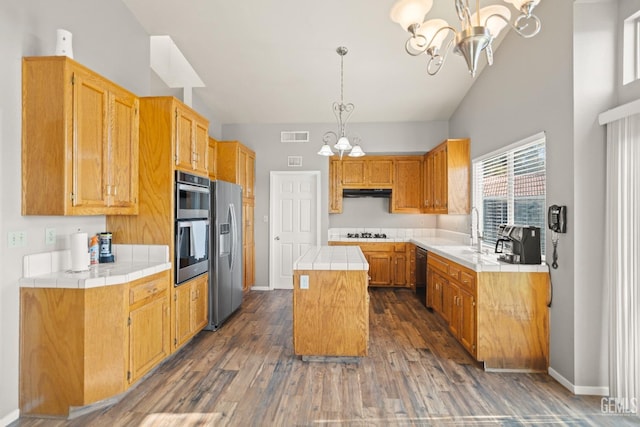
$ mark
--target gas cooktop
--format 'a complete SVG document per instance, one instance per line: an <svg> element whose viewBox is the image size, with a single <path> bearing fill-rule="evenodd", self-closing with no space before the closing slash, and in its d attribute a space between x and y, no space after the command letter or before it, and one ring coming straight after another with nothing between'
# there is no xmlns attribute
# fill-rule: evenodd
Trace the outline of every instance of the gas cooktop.
<svg viewBox="0 0 640 427"><path fill-rule="evenodd" d="M364 232L360 233L347 233L347 238L369 238L386 239L387 235L383 233L377 233Z"/></svg>

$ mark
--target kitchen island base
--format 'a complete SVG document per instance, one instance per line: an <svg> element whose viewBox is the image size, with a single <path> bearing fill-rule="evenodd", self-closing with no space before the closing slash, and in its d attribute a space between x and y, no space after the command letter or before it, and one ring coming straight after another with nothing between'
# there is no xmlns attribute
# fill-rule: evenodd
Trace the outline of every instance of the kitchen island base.
<svg viewBox="0 0 640 427"><path fill-rule="evenodd" d="M368 352L369 318L368 308L367 271L326 270L316 271L294 270L293 310L293 331L294 351L297 356L366 356ZM308 289L301 288L300 283L303 276L308 276Z"/></svg>

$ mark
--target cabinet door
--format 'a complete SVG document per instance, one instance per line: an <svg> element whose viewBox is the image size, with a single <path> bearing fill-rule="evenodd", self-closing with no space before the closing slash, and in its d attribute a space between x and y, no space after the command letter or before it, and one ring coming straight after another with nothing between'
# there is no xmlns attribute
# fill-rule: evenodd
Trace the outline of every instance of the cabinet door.
<svg viewBox="0 0 640 427"><path fill-rule="evenodd" d="M191 332L192 334L202 329L207 324L208 318L208 275L202 275L195 279L194 280L191 286L191 311L192 309L191 315L192 323Z"/></svg>
<svg viewBox="0 0 640 427"><path fill-rule="evenodd" d="M254 207L251 200L248 200L243 206L243 220L244 224L243 237L243 258L244 276L243 289L247 290L255 284L254 269L255 257L254 244Z"/></svg>
<svg viewBox="0 0 640 427"><path fill-rule="evenodd" d="M144 305L130 312L129 337L129 384L136 381L158 363L169 355L169 317L166 293Z"/></svg>
<svg viewBox="0 0 640 427"><path fill-rule="evenodd" d="M391 285L392 263L392 255L387 252L369 252L364 254L369 264L369 274L370 278L369 283L372 286L387 286Z"/></svg>
<svg viewBox="0 0 640 427"><path fill-rule="evenodd" d="M441 314L444 320L449 324L451 323L453 313L455 288L448 280L443 278L442 281L442 309Z"/></svg>
<svg viewBox="0 0 640 427"><path fill-rule="evenodd" d="M245 176L246 189L246 197L251 198L255 197L254 191L255 187L255 155L251 152L247 152L246 155L245 168L244 172Z"/></svg>
<svg viewBox="0 0 640 427"><path fill-rule="evenodd" d="M139 162L138 151L139 136L138 127L138 98L125 92L112 87L110 104L112 121L109 143L109 159L108 163L109 173L109 179L107 192L109 199L109 206L131 208L130 213L137 213L138 183L139 178L138 173Z"/></svg>
<svg viewBox="0 0 640 427"><path fill-rule="evenodd" d="M389 159L381 160L371 159L366 162L366 185L376 188L379 187L391 187L394 181L394 164L393 160L387 160Z"/></svg>
<svg viewBox="0 0 640 427"><path fill-rule="evenodd" d="M199 121L194 122L195 129L194 134L192 159L193 171L204 176L208 176L208 148L209 144L208 127L206 124Z"/></svg>
<svg viewBox="0 0 640 427"><path fill-rule="evenodd" d="M342 168L340 163L334 160L329 160L329 213L342 213L342 203L343 199L342 194L342 187L341 183L342 179Z"/></svg>
<svg viewBox="0 0 640 427"><path fill-rule="evenodd" d="M248 158L249 154L246 150L242 149L242 147L238 147L238 174L238 184L242 187L243 197L249 197L250 191L248 187L248 175L247 166L249 162Z"/></svg>
<svg viewBox="0 0 640 427"><path fill-rule="evenodd" d="M405 253L394 253L393 286L407 286L407 258Z"/></svg>
<svg viewBox="0 0 640 427"><path fill-rule="evenodd" d="M433 193L434 201L434 213L447 213L448 195L448 178L447 155L447 149L445 144L434 153L434 195Z"/></svg>
<svg viewBox="0 0 640 427"><path fill-rule="evenodd" d="M91 209L107 207L107 184L108 170L106 166L108 162L108 111L109 93L103 81L89 74L77 71L74 72L73 101L73 204L74 208L74 213L91 213Z"/></svg>
<svg viewBox="0 0 640 427"><path fill-rule="evenodd" d="M176 106L176 118L175 163L176 168L179 168L188 171L192 171L193 169L192 161L193 149L192 145L195 138L195 126L193 117L188 111Z"/></svg>
<svg viewBox="0 0 640 427"><path fill-rule="evenodd" d="M428 153L425 156L424 168L423 199L423 209L425 213L429 213L432 211L434 202L434 156L432 153Z"/></svg>
<svg viewBox="0 0 640 427"><path fill-rule="evenodd" d="M391 211L394 213L420 213L422 210L422 160L420 156L412 159L399 159L395 161L395 185L393 189Z"/></svg>
<svg viewBox="0 0 640 427"><path fill-rule="evenodd" d="M460 325L458 333L459 340L466 349L475 357L476 355L476 307L475 299L472 294L468 292L464 289L460 287L458 295L458 302L460 313Z"/></svg>
<svg viewBox="0 0 640 427"><path fill-rule="evenodd" d="M183 344L186 340L190 338L191 334L191 282L187 282L175 288L174 292L175 317L175 324L174 329L175 333L174 340L174 348L176 348Z"/></svg>
<svg viewBox="0 0 640 427"><path fill-rule="evenodd" d="M208 172L209 179L213 180L217 179L217 142L214 138L209 138L207 154Z"/></svg>
<svg viewBox="0 0 640 427"><path fill-rule="evenodd" d="M431 274L429 282L430 290L432 290L432 297L430 298L432 305L433 310L442 315L444 305L443 296L444 288L447 284L445 279L439 274L430 270Z"/></svg>
<svg viewBox="0 0 640 427"><path fill-rule="evenodd" d="M361 188L366 185L366 177L365 172L366 166L364 160L341 160L342 178L342 187Z"/></svg>

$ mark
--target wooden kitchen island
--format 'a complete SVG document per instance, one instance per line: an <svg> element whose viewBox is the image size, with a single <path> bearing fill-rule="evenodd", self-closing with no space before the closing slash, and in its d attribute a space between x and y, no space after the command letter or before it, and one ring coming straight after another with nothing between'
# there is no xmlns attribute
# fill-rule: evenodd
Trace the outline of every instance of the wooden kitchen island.
<svg viewBox="0 0 640 427"><path fill-rule="evenodd" d="M314 358L339 357L359 357L368 355L369 321L368 264L360 248L356 246L317 246L311 248L294 262L293 319L293 334L294 352L305 360L317 360Z"/></svg>

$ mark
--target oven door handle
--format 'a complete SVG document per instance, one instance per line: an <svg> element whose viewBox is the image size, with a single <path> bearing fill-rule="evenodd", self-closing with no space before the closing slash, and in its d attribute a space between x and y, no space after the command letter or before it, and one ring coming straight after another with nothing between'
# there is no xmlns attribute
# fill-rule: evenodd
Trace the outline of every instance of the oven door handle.
<svg viewBox="0 0 640 427"><path fill-rule="evenodd" d="M178 183L178 189L180 190L184 190L202 193L209 193L210 191L209 187L205 187L195 186L187 184L182 183Z"/></svg>

